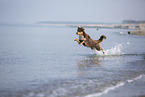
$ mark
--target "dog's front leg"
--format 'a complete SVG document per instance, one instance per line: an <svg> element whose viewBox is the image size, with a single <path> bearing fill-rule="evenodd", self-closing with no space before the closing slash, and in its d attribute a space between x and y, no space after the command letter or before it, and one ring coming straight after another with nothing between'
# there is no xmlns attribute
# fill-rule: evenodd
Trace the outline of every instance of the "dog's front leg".
<svg viewBox="0 0 145 97"><path fill-rule="evenodd" d="M77 39L73 40L78 42L78 44L80 44L80 41Z"/></svg>

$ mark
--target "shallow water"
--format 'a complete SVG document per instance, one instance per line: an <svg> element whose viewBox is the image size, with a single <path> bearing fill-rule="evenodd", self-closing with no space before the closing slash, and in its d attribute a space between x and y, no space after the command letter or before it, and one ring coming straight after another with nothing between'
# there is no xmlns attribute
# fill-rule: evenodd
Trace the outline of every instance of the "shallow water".
<svg viewBox="0 0 145 97"><path fill-rule="evenodd" d="M74 39L79 37L75 34L77 28L73 27L47 26L30 26L1 26L0 29L0 92L0 97L63 97L76 97L89 96L87 95L102 93L110 87L118 86L120 83L124 83L144 74L145 74L145 37L141 36L138 36L123 34L119 32L127 32L123 29L100 29L97 32L96 28L86 28L86 32L94 39L97 39L103 34L107 36L107 39L100 44L106 53L104 56L101 52L95 51L77 44Z"/></svg>

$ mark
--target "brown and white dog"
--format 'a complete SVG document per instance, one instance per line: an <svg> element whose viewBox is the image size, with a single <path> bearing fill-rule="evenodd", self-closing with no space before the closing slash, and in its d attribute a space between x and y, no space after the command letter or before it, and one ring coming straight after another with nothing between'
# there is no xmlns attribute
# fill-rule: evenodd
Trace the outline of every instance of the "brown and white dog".
<svg viewBox="0 0 145 97"><path fill-rule="evenodd" d="M104 55L105 53L101 47L100 43L104 40L102 39L106 39L106 36L104 35L101 36L100 39L96 40L91 39L91 37L87 34L85 32L83 27L78 27L77 33L75 34L79 35L79 38L81 35L81 39L82 40L78 39L73 40L76 41L81 45L85 45L84 46L92 48L90 49L95 49L99 51L101 50L103 53ZM83 39L82 37L83 35Z"/></svg>

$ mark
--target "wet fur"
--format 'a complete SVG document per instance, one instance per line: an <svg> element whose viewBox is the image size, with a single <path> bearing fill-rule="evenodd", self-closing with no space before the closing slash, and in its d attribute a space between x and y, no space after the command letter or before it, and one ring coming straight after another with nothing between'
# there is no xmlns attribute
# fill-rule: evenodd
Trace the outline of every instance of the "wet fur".
<svg viewBox="0 0 145 97"><path fill-rule="evenodd" d="M79 32L82 31L84 36L86 39L85 41L87 45L83 44L84 46L89 47L92 49L95 49L99 51L101 50L103 53L104 54L105 53L101 47L100 43L104 40L102 39L106 39L106 37L107 36L103 35L97 40L93 40L89 35L85 33L84 29L81 30L78 28L79 29L77 33L76 32L77 36ZM74 40L77 41L79 44L79 40L77 39Z"/></svg>

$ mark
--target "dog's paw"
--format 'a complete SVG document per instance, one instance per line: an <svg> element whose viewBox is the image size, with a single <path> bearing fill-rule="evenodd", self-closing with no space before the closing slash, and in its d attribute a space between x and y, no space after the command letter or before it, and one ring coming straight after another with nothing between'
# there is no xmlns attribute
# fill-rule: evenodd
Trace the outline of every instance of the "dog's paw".
<svg viewBox="0 0 145 97"><path fill-rule="evenodd" d="M76 41L77 41L77 39L73 40Z"/></svg>
<svg viewBox="0 0 145 97"><path fill-rule="evenodd" d="M105 54L105 52L102 53Z"/></svg>

